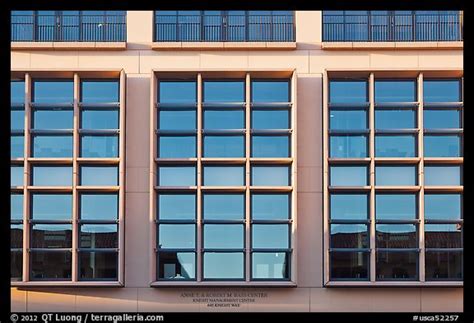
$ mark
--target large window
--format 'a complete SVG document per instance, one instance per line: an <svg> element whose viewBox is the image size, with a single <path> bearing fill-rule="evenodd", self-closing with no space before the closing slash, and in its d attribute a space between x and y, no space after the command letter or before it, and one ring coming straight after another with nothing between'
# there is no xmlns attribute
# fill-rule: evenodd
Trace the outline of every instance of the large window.
<svg viewBox="0 0 474 323"><path fill-rule="evenodd" d="M290 78L264 78L254 75L225 78L204 74L180 79L170 79L166 76L157 75L156 132L156 145L154 188L156 198L152 204L153 215L157 222L156 235L156 284L168 284L179 281L201 283L213 281L239 281L243 283L261 280L280 281L292 281L291 266L293 257L291 231L293 215L292 206L293 195L292 191L294 166L292 160L294 148L292 141L293 118L292 113Z"/></svg>
<svg viewBox="0 0 474 323"><path fill-rule="evenodd" d="M295 36L294 27L294 12L290 11L270 11L266 10L250 11L237 10L227 11L198 11L194 10L174 11L165 11L155 11L154 20L154 41L162 42L173 41L191 42L195 41L216 42L220 42L224 41L231 42L282 41L294 41Z"/></svg>
<svg viewBox="0 0 474 323"><path fill-rule="evenodd" d="M75 10L59 11L22 11L11 11L11 41L60 42L117 42L126 40L126 11L79 11Z"/></svg>
<svg viewBox="0 0 474 323"><path fill-rule="evenodd" d="M325 255L327 269L326 282L340 284L354 280L385 284L389 281L414 281L421 282L462 280L462 199L463 183L462 136L463 130L462 107L462 80L458 78L433 78L428 71L408 78L396 78L396 73L370 73L363 78L359 72L354 78L349 72L344 78L339 71L334 77L329 76L328 85L329 92L324 124L327 133L325 175L327 201L325 215L327 229L325 237L326 250Z"/></svg>
<svg viewBox="0 0 474 323"><path fill-rule="evenodd" d="M27 73L23 76L27 81L12 81L12 138L19 137L32 145L25 148L26 155L12 157L12 211L11 215L12 231L12 280L25 284L41 281L59 281L64 285L80 284L84 281L105 282L122 280L118 262L123 255L123 238L118 237L122 226L123 202L123 172L119 172L122 163L119 145L123 131L118 74L116 79L81 78L81 74L69 73L71 78L54 78L54 72L48 80ZM25 247L29 250L27 257L22 256ZM30 122L26 123L21 121L26 114Z"/></svg>

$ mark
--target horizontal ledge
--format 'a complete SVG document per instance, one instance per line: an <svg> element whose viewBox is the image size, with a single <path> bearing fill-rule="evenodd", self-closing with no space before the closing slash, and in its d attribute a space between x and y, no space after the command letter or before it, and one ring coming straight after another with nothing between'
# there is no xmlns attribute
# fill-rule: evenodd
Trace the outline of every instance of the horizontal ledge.
<svg viewBox="0 0 474 323"><path fill-rule="evenodd" d="M206 191L219 191L238 192L243 192L246 190L246 186L201 186L201 190Z"/></svg>
<svg viewBox="0 0 474 323"><path fill-rule="evenodd" d="M120 186L76 186L76 189L80 191L112 191L114 192L120 190Z"/></svg>
<svg viewBox="0 0 474 323"><path fill-rule="evenodd" d="M371 158L328 158L328 162L331 164L346 164L359 163L363 163L367 164L371 162Z"/></svg>
<svg viewBox="0 0 474 323"><path fill-rule="evenodd" d="M124 285L123 283L116 281L81 281L77 282L65 281L38 281L18 282L12 281L11 284L12 287L26 287L24 288L33 287L48 287L46 288L53 287L123 287Z"/></svg>
<svg viewBox="0 0 474 323"><path fill-rule="evenodd" d="M463 186L424 186L425 193L426 192L438 192L436 191L443 192L463 192Z"/></svg>
<svg viewBox="0 0 474 323"><path fill-rule="evenodd" d="M200 159L202 163L211 164L245 164L246 160L246 158L245 157L241 158L224 158L204 157Z"/></svg>
<svg viewBox="0 0 474 323"><path fill-rule="evenodd" d="M179 41L171 42L160 42L155 41L151 45L152 50L227 50L295 50L297 47L296 42L223 42L183 42Z"/></svg>
<svg viewBox="0 0 474 323"><path fill-rule="evenodd" d="M463 107L463 102L424 102L423 104L423 108L426 109L459 109Z"/></svg>
<svg viewBox="0 0 474 323"><path fill-rule="evenodd" d="M155 162L161 164L168 164L172 165L177 164L192 164L196 163L198 159L196 158L154 158Z"/></svg>
<svg viewBox="0 0 474 323"><path fill-rule="evenodd" d="M73 158L47 158L33 157L29 157L31 158L27 158L27 161L32 163L43 164L72 164L73 162Z"/></svg>
<svg viewBox="0 0 474 323"><path fill-rule="evenodd" d="M121 158L94 158L84 157L76 158L77 162L86 164L116 164L120 163Z"/></svg>
<svg viewBox="0 0 474 323"><path fill-rule="evenodd" d="M197 186L154 186L154 189L160 191L170 190L177 191L193 191L197 190Z"/></svg>
<svg viewBox="0 0 474 323"><path fill-rule="evenodd" d="M291 186L250 186L250 191L274 191L289 192L293 191L293 187Z"/></svg>
<svg viewBox="0 0 474 323"><path fill-rule="evenodd" d="M78 41L74 42L19 42L11 41L11 50L124 50L127 48L127 44L125 41L121 42L82 42Z"/></svg>
<svg viewBox="0 0 474 323"><path fill-rule="evenodd" d="M297 283L290 281L253 281L249 282L239 281L231 281L227 282L223 281L203 281L199 282L193 281L155 281L150 284L150 287L275 287L279 288L284 287L288 287L290 288L297 287Z"/></svg>
<svg viewBox="0 0 474 323"><path fill-rule="evenodd" d="M293 158L289 157L285 158L264 158L254 157L250 157L250 162L253 164L290 164L293 162Z"/></svg>
<svg viewBox="0 0 474 323"><path fill-rule="evenodd" d="M399 192L397 191L412 192L416 192L420 191L421 187L422 186L418 186L414 185L416 186L375 186L375 190L378 191L394 191Z"/></svg>
<svg viewBox="0 0 474 323"><path fill-rule="evenodd" d="M89 110L95 110L106 109L104 110L111 109L115 109L120 108L120 102L103 102L99 103L85 102L79 102L78 104L81 108Z"/></svg>
<svg viewBox="0 0 474 323"><path fill-rule="evenodd" d="M328 186L328 190L331 191L369 191L371 190L371 186Z"/></svg>
<svg viewBox="0 0 474 323"><path fill-rule="evenodd" d="M331 50L348 50L371 49L389 50L400 49L411 49L415 50L422 49L463 49L463 41L420 41L398 42L393 41L381 42L362 42L353 41L339 42L324 41L320 44L322 49Z"/></svg>
<svg viewBox="0 0 474 323"><path fill-rule="evenodd" d="M425 157L424 159L424 163L427 164L463 164L463 157Z"/></svg>
<svg viewBox="0 0 474 323"><path fill-rule="evenodd" d="M27 189L30 191L45 191L64 192L71 192L73 191L73 187L71 186L27 186Z"/></svg>
<svg viewBox="0 0 474 323"><path fill-rule="evenodd" d="M24 163L24 160L26 159L22 158L12 158L11 160L10 158L10 162L13 164L20 164Z"/></svg>
<svg viewBox="0 0 474 323"><path fill-rule="evenodd" d="M463 287L463 281L431 281L427 282L413 281L378 281L374 282L364 281L330 281L325 283L324 287Z"/></svg>
<svg viewBox="0 0 474 323"><path fill-rule="evenodd" d="M397 157L375 157L374 160L376 164L393 164L416 164L422 159L419 157L397 158L395 158Z"/></svg>

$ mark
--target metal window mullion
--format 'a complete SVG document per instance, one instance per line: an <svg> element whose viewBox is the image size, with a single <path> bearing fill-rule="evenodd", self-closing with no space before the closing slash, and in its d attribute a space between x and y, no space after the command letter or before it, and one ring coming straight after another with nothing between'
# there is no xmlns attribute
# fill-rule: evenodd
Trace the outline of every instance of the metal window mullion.
<svg viewBox="0 0 474 323"><path fill-rule="evenodd" d="M30 201L29 192L27 188L29 186L30 176L28 157L30 156L30 132L31 106L32 83L30 73L25 73L25 97L24 120L24 162L23 160L24 173L23 182L24 180L23 191L23 242L22 265L22 282L29 282L29 251L30 229L29 222L30 216Z"/></svg>
<svg viewBox="0 0 474 323"><path fill-rule="evenodd" d="M328 126L329 110L328 95L329 83L327 71L324 71L322 92L323 98L323 188L324 192L323 197L323 230L324 234L323 247L324 257L323 284L328 283L330 279L329 274L330 270L329 257L329 240L330 242L329 233L329 207L328 174L329 164L328 155L329 143Z"/></svg>
<svg viewBox="0 0 474 323"><path fill-rule="evenodd" d="M369 136L370 176L370 191L369 208L370 230L369 228L370 236L369 242L370 250L370 260L369 264L370 282L376 282L376 237L375 214L375 102L375 96L374 73L370 73L369 80Z"/></svg>
<svg viewBox="0 0 474 323"><path fill-rule="evenodd" d="M74 104L73 113L73 167L72 200L72 267L71 276L72 282L77 282L79 277L78 258L79 238L78 211L78 196L77 187L79 183L78 179L79 173L79 167L77 162L77 158L79 155L79 136L78 132L79 128L79 107L78 103L80 100L80 77L76 72L74 75L74 96L73 100Z"/></svg>
<svg viewBox="0 0 474 323"><path fill-rule="evenodd" d="M155 158L157 155L156 145L157 141L155 130L157 127L157 118L159 105L156 105L157 95L157 89L156 74L152 72L150 84L150 109L149 113L150 127L149 133L150 143L149 149L150 155L150 159L149 188L150 192L149 197L149 203L150 207L149 220L150 252L150 257L149 270L150 274L149 279L151 283L158 279L157 272L157 253L155 250L157 246L157 223L156 225L157 215L156 208L157 192L154 188L157 180L156 165Z"/></svg>
<svg viewBox="0 0 474 323"><path fill-rule="evenodd" d="M246 73L245 88L245 98L246 102L245 107L245 125L246 129L245 134L245 150L246 162L245 181L246 185L245 196L245 271L244 275L247 282L251 280L251 268L250 264L251 258L250 252L251 246L251 240L250 236L251 232L251 227L250 220L251 222L250 195L250 190L251 180L250 171L251 167L250 162L251 152L251 148L250 144L251 140L250 134L251 126L251 122L250 117L251 113L250 109L251 103L251 97L250 93L251 87L251 78L250 73Z"/></svg>
<svg viewBox="0 0 474 323"><path fill-rule="evenodd" d="M418 178L420 189L418 196L419 201L418 205L419 205L418 215L420 221L418 226L419 234L418 233L419 241L419 246L420 250L419 255L419 265L418 267L419 279L421 282L425 282L425 250L424 213L424 154L423 137L424 135L423 131L424 127L423 120L423 74L421 71L418 77L418 103L419 101L418 110L418 156L421 157L419 162L418 171Z"/></svg>
<svg viewBox="0 0 474 323"><path fill-rule="evenodd" d="M198 72L197 77L197 128L197 147L196 182L197 187L196 196L196 247L196 279L198 282L203 280L203 246L202 229L203 231L202 218L202 159L202 142L203 138L202 131L202 115L203 111L202 106L202 88L203 90L202 74Z"/></svg>
<svg viewBox="0 0 474 323"><path fill-rule="evenodd" d="M294 188L297 188L297 122L297 91L296 87L297 83L297 79L296 70L294 70L291 77L291 84L290 82L291 89L290 102L292 103L290 108L291 110L290 114L291 118L291 127L292 133L288 135L291 136L291 140L290 155L292 159L291 168L291 183L292 188L290 204L291 206L291 217L292 223L288 224L291 233L290 240L290 248L292 251L290 256L289 277L290 280L296 283L297 281L297 238L296 234L297 230L297 190Z"/></svg>
<svg viewBox="0 0 474 323"><path fill-rule="evenodd" d="M122 68L120 72L119 87L120 88L119 97L120 102L119 105L119 146L119 186L118 229L118 273L117 277L119 282L123 284L125 279L124 275L125 265L125 256L124 252L125 248L125 228L124 224L125 220L125 146L125 132L126 110L126 79L125 72Z"/></svg>

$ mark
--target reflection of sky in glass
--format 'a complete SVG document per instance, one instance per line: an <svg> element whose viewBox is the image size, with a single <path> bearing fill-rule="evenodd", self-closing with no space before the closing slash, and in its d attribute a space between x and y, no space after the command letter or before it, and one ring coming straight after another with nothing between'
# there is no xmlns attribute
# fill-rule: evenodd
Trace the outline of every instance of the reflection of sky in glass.
<svg viewBox="0 0 474 323"><path fill-rule="evenodd" d="M289 110L270 110L266 109L264 110L252 109L252 113L251 118L252 129L286 129L290 128L289 121Z"/></svg>
<svg viewBox="0 0 474 323"><path fill-rule="evenodd" d="M252 224L252 248L289 248L289 229L287 224Z"/></svg>
<svg viewBox="0 0 474 323"><path fill-rule="evenodd" d="M415 128L415 110L387 110L383 109L381 110L375 110L375 129L411 129Z"/></svg>
<svg viewBox="0 0 474 323"><path fill-rule="evenodd" d="M72 167L68 166L33 166L33 185L38 186L72 186Z"/></svg>
<svg viewBox="0 0 474 323"><path fill-rule="evenodd" d="M339 110L331 109L329 114L330 118L329 121L331 130L363 130L367 129L367 114L366 110L345 110Z"/></svg>
<svg viewBox="0 0 474 323"><path fill-rule="evenodd" d="M195 219L196 215L196 196L193 194L159 194L158 199L158 213L160 219Z"/></svg>
<svg viewBox="0 0 474 323"><path fill-rule="evenodd" d="M196 185L196 170L194 166L159 166L159 186L191 186Z"/></svg>
<svg viewBox="0 0 474 323"><path fill-rule="evenodd" d="M32 218L36 220L53 220L70 219L72 215L72 194L33 194L32 199Z"/></svg>
<svg viewBox="0 0 474 323"><path fill-rule="evenodd" d="M95 103L110 102L119 102L119 81L83 81L81 84L82 98L82 102L91 102Z"/></svg>
<svg viewBox="0 0 474 323"><path fill-rule="evenodd" d="M203 257L204 273L204 278L206 279L210 278L219 279L244 279L244 266L243 253L212 253L206 252Z"/></svg>
<svg viewBox="0 0 474 323"><path fill-rule="evenodd" d="M33 141L33 157L47 157L51 158L56 157L72 157L73 135L59 136L36 135L32 137Z"/></svg>
<svg viewBox="0 0 474 323"><path fill-rule="evenodd" d="M367 137L363 135L332 135L330 138L330 157L341 158L363 158L368 156L367 148Z"/></svg>
<svg viewBox="0 0 474 323"><path fill-rule="evenodd" d="M286 186L290 185L289 180L289 166L252 166L252 185L257 186Z"/></svg>
<svg viewBox="0 0 474 323"><path fill-rule="evenodd" d="M285 80L283 81L253 81L251 85L252 95L252 102L289 102L289 81Z"/></svg>
<svg viewBox="0 0 474 323"><path fill-rule="evenodd" d="M360 219L363 220L368 218L368 194L331 194L330 199L330 213L331 219L347 219L356 220Z"/></svg>
<svg viewBox="0 0 474 323"><path fill-rule="evenodd" d="M204 248L221 249L227 249L240 248L240 249L244 247L244 226L241 224L204 224Z"/></svg>
<svg viewBox="0 0 474 323"><path fill-rule="evenodd" d="M192 130L196 129L196 110L172 111L174 110L159 110L159 130Z"/></svg>
<svg viewBox="0 0 474 323"><path fill-rule="evenodd" d="M203 217L206 219L220 219L224 220L235 219L244 219L244 194L203 194Z"/></svg>
<svg viewBox="0 0 474 323"><path fill-rule="evenodd" d="M252 219L289 219L289 194L252 194L252 201L251 205L252 209Z"/></svg>
<svg viewBox="0 0 474 323"><path fill-rule="evenodd" d="M362 186L367 185L368 174L367 173L367 166L331 166L330 171L330 185L337 186Z"/></svg>
<svg viewBox="0 0 474 323"><path fill-rule="evenodd" d="M24 81L13 81L10 83L11 87L10 91L11 95L11 102L14 103L24 103L25 99L25 85Z"/></svg>
<svg viewBox="0 0 474 323"><path fill-rule="evenodd" d="M375 80L375 102L412 102L417 101L416 96L416 80L406 81L381 81Z"/></svg>
<svg viewBox="0 0 474 323"><path fill-rule="evenodd" d="M400 136L396 135L388 136L377 135L375 138L375 157L416 157L415 136L411 135L404 136Z"/></svg>
<svg viewBox="0 0 474 323"><path fill-rule="evenodd" d="M450 166L445 165L441 166L424 166L424 173L425 185L460 185L461 179L461 166Z"/></svg>
<svg viewBox="0 0 474 323"><path fill-rule="evenodd" d="M118 129L119 125L119 115L118 110L114 109L115 110L91 110L83 109L81 115L81 129Z"/></svg>
<svg viewBox="0 0 474 323"><path fill-rule="evenodd" d="M11 166L11 186L23 186L23 166Z"/></svg>
<svg viewBox="0 0 474 323"><path fill-rule="evenodd" d="M379 220L385 220L392 219L396 220L409 219L416 219L416 194L376 194L376 218Z"/></svg>
<svg viewBox="0 0 474 323"><path fill-rule="evenodd" d="M105 136L103 135L98 136L94 136L83 135L81 138L81 157L102 158L113 158L118 157L118 135Z"/></svg>
<svg viewBox="0 0 474 323"><path fill-rule="evenodd" d="M425 134L424 137L424 157L461 157L460 137L456 135L440 136L429 136Z"/></svg>
<svg viewBox="0 0 474 323"><path fill-rule="evenodd" d="M242 109L236 110L214 110L204 109L204 118L203 129L241 129L245 128L244 123L244 112Z"/></svg>
<svg viewBox="0 0 474 323"><path fill-rule="evenodd" d="M252 265L253 263L252 276L254 278L262 278L279 279L288 278L287 266L288 264L287 253L257 253L253 252L252 255Z"/></svg>
<svg viewBox="0 0 474 323"><path fill-rule="evenodd" d="M330 103L364 103L368 101L367 94L367 81L332 81L329 83L329 87Z"/></svg>
<svg viewBox="0 0 474 323"><path fill-rule="evenodd" d="M424 102L460 102L460 84L459 80L425 80L423 84L423 90Z"/></svg>
<svg viewBox="0 0 474 323"><path fill-rule="evenodd" d="M289 136L260 136L252 135L252 157L289 157L290 152L289 147Z"/></svg>
<svg viewBox="0 0 474 323"><path fill-rule="evenodd" d="M244 93L244 81L204 81L203 88L204 93L203 100L205 102L245 102Z"/></svg>
<svg viewBox="0 0 474 323"><path fill-rule="evenodd" d="M191 103L196 102L196 82L192 81L185 81L181 82L173 81L164 81L159 83L159 103Z"/></svg>
<svg viewBox="0 0 474 323"><path fill-rule="evenodd" d="M159 136L159 158L189 158L196 157L196 136Z"/></svg>
<svg viewBox="0 0 474 323"><path fill-rule="evenodd" d="M10 138L11 144L11 153L10 151L11 158L22 158L24 155L24 139L23 135L17 136L13 136L13 134Z"/></svg>
<svg viewBox="0 0 474 323"><path fill-rule="evenodd" d="M425 194L425 219L460 219L461 215L461 194Z"/></svg>
<svg viewBox="0 0 474 323"><path fill-rule="evenodd" d="M69 110L38 110L34 111L33 118L33 128L42 130L49 129L73 129L73 110L71 109Z"/></svg>
<svg viewBox="0 0 474 323"><path fill-rule="evenodd" d="M244 166L204 166L204 185L209 186L239 186L244 185Z"/></svg>
<svg viewBox="0 0 474 323"><path fill-rule="evenodd" d="M80 196L81 206L80 204L81 219L85 219L90 220L94 219L109 220L113 220L117 219L118 213L118 199L117 194L81 194Z"/></svg>
<svg viewBox="0 0 474 323"><path fill-rule="evenodd" d="M118 185L118 168L115 166L81 166L81 185L85 186L90 185L90 186L107 185Z"/></svg>
<svg viewBox="0 0 474 323"><path fill-rule="evenodd" d="M458 110L428 110L424 108L423 123L425 129L434 129L461 128L460 118L461 112Z"/></svg>
<svg viewBox="0 0 474 323"><path fill-rule="evenodd" d="M159 231L158 235L159 241L158 243L160 248L195 248L195 224L160 224L158 231Z"/></svg>
<svg viewBox="0 0 474 323"><path fill-rule="evenodd" d="M33 86L33 102L38 103L72 103L73 99L73 80L69 81L34 81Z"/></svg>
<svg viewBox="0 0 474 323"><path fill-rule="evenodd" d="M244 136L240 135L236 136L213 136L206 135L204 138L204 157L244 157Z"/></svg>
<svg viewBox="0 0 474 323"><path fill-rule="evenodd" d="M416 166L376 166L376 185L416 185L417 179Z"/></svg>
<svg viewBox="0 0 474 323"><path fill-rule="evenodd" d="M23 194L11 194L10 204L11 206L11 220L22 220L23 218Z"/></svg>

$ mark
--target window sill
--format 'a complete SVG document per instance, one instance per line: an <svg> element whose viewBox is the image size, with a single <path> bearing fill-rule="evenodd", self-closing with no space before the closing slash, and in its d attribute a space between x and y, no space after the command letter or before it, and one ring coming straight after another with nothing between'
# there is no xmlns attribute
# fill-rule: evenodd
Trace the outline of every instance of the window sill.
<svg viewBox="0 0 474 323"><path fill-rule="evenodd" d="M321 48L324 50L351 50L374 49L386 50L401 49L412 49L416 50L421 49L463 49L463 41L420 42L413 42L322 42Z"/></svg>
<svg viewBox="0 0 474 323"><path fill-rule="evenodd" d="M296 283L291 281L257 281L247 282L237 281L233 282L217 281L204 281L200 282L190 281L155 281L150 284L150 287L257 287L288 288L292 288L297 287Z"/></svg>
<svg viewBox="0 0 474 323"><path fill-rule="evenodd" d="M33 281L25 282L11 281L11 287L25 288L30 287L48 287L46 288L55 287L124 287L123 283L116 281L82 281L78 282L64 281Z"/></svg>
<svg viewBox="0 0 474 323"><path fill-rule="evenodd" d="M151 46L152 50L295 50L297 46L296 47L296 42L153 42Z"/></svg>
<svg viewBox="0 0 474 323"><path fill-rule="evenodd" d="M379 281L375 282L359 281L329 281L324 284L324 287L380 287L459 287L463 288L463 281L431 281L427 282L413 281Z"/></svg>
<svg viewBox="0 0 474 323"><path fill-rule="evenodd" d="M11 42L11 50L125 50L127 46L126 42Z"/></svg>

